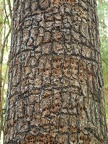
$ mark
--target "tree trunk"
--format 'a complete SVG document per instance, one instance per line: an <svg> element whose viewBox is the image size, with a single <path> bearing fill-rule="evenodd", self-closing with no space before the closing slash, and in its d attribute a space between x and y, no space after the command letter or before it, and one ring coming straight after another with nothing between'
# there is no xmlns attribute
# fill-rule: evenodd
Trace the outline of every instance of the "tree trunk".
<svg viewBox="0 0 108 144"><path fill-rule="evenodd" d="M103 86L102 75L101 71L100 46L96 8L96 1L90 0L37 0L39 1L31 0L14 0L14 4L12 36L12 41L10 55L10 60L8 92L6 107L6 114L4 132L4 144L105 144L106 130L105 114L104 107Z"/></svg>

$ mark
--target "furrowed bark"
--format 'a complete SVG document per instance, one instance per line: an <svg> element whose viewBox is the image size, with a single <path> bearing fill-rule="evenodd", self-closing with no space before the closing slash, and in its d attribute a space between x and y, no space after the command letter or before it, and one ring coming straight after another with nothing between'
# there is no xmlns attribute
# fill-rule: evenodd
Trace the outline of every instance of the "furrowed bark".
<svg viewBox="0 0 108 144"><path fill-rule="evenodd" d="M4 140L4 144L56 144L95 144L104 144L106 135L106 127L104 107L103 86L100 53L100 45L98 27L98 23L96 11L96 1L90 0L42 0L38 1L34 0L14 0L14 6L12 36L12 41L10 55L9 77L8 92L6 107L7 108L4 133L5 135Z"/></svg>

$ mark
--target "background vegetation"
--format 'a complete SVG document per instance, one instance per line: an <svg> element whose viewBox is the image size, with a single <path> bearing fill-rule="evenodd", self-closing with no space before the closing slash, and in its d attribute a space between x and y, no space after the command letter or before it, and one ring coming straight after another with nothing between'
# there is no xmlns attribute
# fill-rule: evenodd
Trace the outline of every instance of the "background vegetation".
<svg viewBox="0 0 108 144"><path fill-rule="evenodd" d="M101 49L102 63L103 71L104 87L105 102L106 104L106 112L107 126L108 124L108 0L98 0L98 9L99 25L100 35L101 45Z"/></svg>
<svg viewBox="0 0 108 144"><path fill-rule="evenodd" d="M12 1L10 0L0 0L0 144L2 144L3 132L2 134L3 128L3 122L5 111L5 104L7 87L8 79L8 75L7 77L8 71L8 58L10 47L11 40L10 42L11 36L11 28L12 10ZM107 124L108 126L108 0L97 0L98 8L99 24L101 47L102 64L103 70L104 88L106 112L106 116Z"/></svg>

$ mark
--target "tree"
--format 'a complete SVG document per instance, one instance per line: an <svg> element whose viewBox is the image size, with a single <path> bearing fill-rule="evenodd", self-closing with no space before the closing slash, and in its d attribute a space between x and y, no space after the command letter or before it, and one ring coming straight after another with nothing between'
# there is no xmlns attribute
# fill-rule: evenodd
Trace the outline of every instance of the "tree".
<svg viewBox="0 0 108 144"><path fill-rule="evenodd" d="M96 11L96 1L84 0L76 1L78 0L41 0L37 1L31 0L14 0L12 30L12 40L10 54L9 76L8 93L6 107L6 113L4 131L4 144L36 144L73 144L104 144L106 137L106 124L104 108L103 85L101 67L99 32L98 31L98 23Z"/></svg>
<svg viewBox="0 0 108 144"><path fill-rule="evenodd" d="M1 12L0 21L0 131L1 129L2 125L1 127L2 123L1 125L2 121L1 117L3 116L1 116L2 114L2 66L3 56L2 43L2 32L3 20L3 16L2 18L3 12L3 10L0 6L0 14ZM1 4L2 4L1 0L0 3Z"/></svg>
<svg viewBox="0 0 108 144"><path fill-rule="evenodd" d="M11 11L12 13L11 9L11 5L10 0L0 0L0 15L1 13L0 18L0 144L2 144L2 138L3 132L2 134L3 129L4 117L4 111L5 95L7 79L8 65L7 58L8 60L8 54L10 43L10 37L11 29L10 27Z"/></svg>

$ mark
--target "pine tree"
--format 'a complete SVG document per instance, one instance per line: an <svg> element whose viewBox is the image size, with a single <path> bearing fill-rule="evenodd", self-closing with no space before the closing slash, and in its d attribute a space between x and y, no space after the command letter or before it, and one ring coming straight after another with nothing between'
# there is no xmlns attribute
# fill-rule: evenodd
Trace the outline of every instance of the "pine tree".
<svg viewBox="0 0 108 144"><path fill-rule="evenodd" d="M100 46L98 27L98 23L96 11L96 1L90 0L41 0L37 1L31 0L14 0L12 30L12 41L10 55L9 77L8 92L6 107L6 114L4 132L4 144L73 144L104 144L106 135L106 124L104 108L103 85L101 69Z"/></svg>

